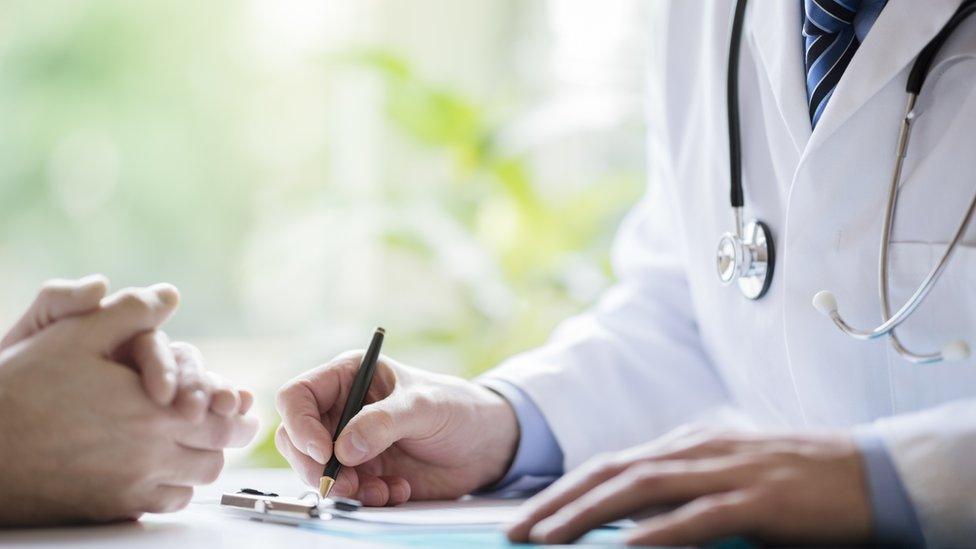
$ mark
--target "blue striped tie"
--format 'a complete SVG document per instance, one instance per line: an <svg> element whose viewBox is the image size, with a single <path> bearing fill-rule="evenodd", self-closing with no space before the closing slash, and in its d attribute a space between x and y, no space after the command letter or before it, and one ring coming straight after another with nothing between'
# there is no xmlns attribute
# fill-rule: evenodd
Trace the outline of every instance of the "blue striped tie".
<svg viewBox="0 0 976 549"><path fill-rule="evenodd" d="M804 23L802 32L805 42L806 85L808 94L809 112L813 126L815 127L837 84L859 45L853 22L863 0L804 0Z"/></svg>

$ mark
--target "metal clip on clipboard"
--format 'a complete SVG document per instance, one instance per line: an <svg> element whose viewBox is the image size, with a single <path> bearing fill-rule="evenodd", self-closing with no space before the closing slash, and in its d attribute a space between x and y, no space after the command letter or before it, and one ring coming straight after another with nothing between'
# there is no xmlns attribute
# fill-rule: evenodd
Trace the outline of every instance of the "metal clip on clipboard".
<svg viewBox="0 0 976 549"><path fill-rule="evenodd" d="M277 517L288 519L309 519L320 518L322 508L348 512L357 510L362 506L358 501L344 498L332 498L330 503L326 504L315 491L309 491L297 498L282 497L273 493L264 493L256 490L246 488L236 493L224 493L221 498L220 505L225 508L250 512L269 519Z"/></svg>

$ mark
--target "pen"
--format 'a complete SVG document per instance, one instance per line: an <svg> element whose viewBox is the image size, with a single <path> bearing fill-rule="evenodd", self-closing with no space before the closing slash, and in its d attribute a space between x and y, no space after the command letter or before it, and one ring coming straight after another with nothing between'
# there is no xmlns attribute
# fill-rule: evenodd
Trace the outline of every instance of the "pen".
<svg viewBox="0 0 976 549"><path fill-rule="evenodd" d="M340 472L341 464L335 455L335 442L347 424L362 408L375 371L385 333L383 327L377 327L370 343L363 357L348 395L347 400L333 436L333 451L320 479L319 492L323 498L328 496Z"/></svg>

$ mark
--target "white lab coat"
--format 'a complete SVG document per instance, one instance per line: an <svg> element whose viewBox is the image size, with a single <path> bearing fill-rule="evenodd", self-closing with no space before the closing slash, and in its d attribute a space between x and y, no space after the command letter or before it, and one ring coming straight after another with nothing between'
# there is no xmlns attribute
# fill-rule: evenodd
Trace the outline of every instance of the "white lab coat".
<svg viewBox="0 0 976 549"><path fill-rule="evenodd" d="M593 309L562 324L543 347L515 357L487 375L517 384L534 400L553 429L569 469L595 453L639 444L685 422L730 410L762 428L844 428L876 430L886 443L931 544L958 544L976 539L976 360L918 366L903 361L884 339L864 343L847 337L810 305L818 289L836 293L842 314L858 328L879 323L877 263L882 214L905 97L906 76L915 56L957 9L960 0L890 0L853 59L812 135L806 101L799 0L752 0L747 14L740 68L740 86L746 214L766 221L774 232L777 262L768 296L754 303L717 280L714 256L719 235L731 228L725 82L732 0L671 3L651 65L649 113L649 190L622 225L613 253L619 281ZM912 137L894 230L892 284L894 309L899 307L936 260L976 190L976 20L961 25L937 59L923 93L923 112ZM976 347L976 230L973 226L932 294L899 333L908 347L928 353L959 337Z"/></svg>

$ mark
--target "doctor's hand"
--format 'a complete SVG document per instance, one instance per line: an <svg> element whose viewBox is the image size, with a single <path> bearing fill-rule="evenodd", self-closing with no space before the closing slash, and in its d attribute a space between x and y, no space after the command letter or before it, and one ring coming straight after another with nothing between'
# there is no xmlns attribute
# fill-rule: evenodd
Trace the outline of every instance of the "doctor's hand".
<svg viewBox="0 0 976 549"><path fill-rule="evenodd" d="M208 409L220 415L231 416L237 413L246 413L253 403L253 394L243 389L236 389L222 378L201 368L203 362L196 347L182 342L170 343L165 333L157 330L149 330L138 334L112 351L114 360L128 366L140 374L142 384L150 398L162 406L172 405L184 415L191 418L201 417ZM0 341L0 352L27 339L60 320L93 312L100 308L108 290L108 281L103 275L91 275L77 280L54 279L45 283L28 309ZM111 298L117 300L121 293Z"/></svg>
<svg viewBox="0 0 976 549"><path fill-rule="evenodd" d="M651 515L628 534L627 543L639 545L697 545L736 535L771 543L854 543L868 540L870 532L870 505L859 451L848 434L775 436L682 429L645 445L592 459L525 503L519 520L507 528L508 539L518 542L566 543L605 523L627 517Z"/></svg>
<svg viewBox="0 0 976 549"><path fill-rule="evenodd" d="M223 466L223 448L246 445L257 429L256 419L243 414L246 402L237 405L232 415L209 413L187 415L183 410L150 400L134 367L117 361L126 359L143 368L148 360L174 360L177 372L205 372L198 353L189 345L163 346L153 338L157 345L144 347L134 344L142 334L153 333L173 313L179 296L169 284L143 289L128 289L98 301L98 307L86 313L70 314L4 341L0 357L0 458L4 466L0 473L0 525L34 525L135 518L146 512L165 512L186 506L196 485L212 482ZM148 359L141 349L149 349L158 356ZM43 314L36 318L47 320L52 317Z"/></svg>
<svg viewBox="0 0 976 549"><path fill-rule="evenodd" d="M514 412L503 398L482 386L456 378L407 367L381 356L362 411L349 422L336 442L334 450L343 467L333 489L335 495L355 498L370 506L395 505L411 499L445 499L456 498L500 479L507 469L517 446L518 428ZM288 382L277 393L277 407L284 421L276 433L276 446L307 484L317 487L325 464L333 453L333 434L363 352L349 352Z"/></svg>

